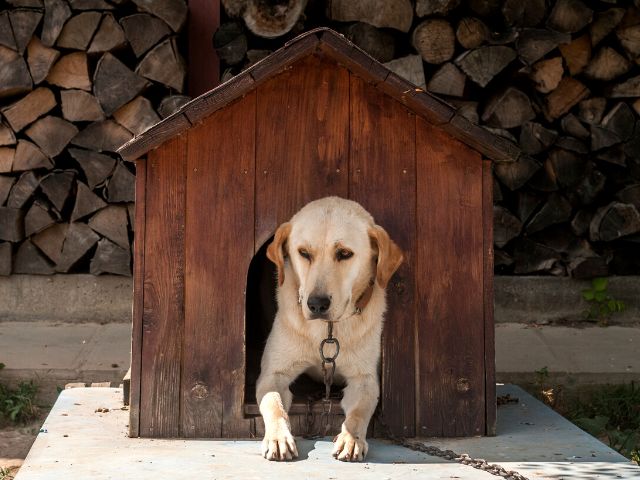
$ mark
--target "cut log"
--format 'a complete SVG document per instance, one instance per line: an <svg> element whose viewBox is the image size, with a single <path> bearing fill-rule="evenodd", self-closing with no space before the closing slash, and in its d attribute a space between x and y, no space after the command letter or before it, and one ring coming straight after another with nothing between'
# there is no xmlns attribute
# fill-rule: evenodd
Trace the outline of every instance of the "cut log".
<svg viewBox="0 0 640 480"><path fill-rule="evenodd" d="M560 32L573 33L577 32L591 23L593 16L593 11L579 0L556 0L556 1L547 20L547 26L552 29Z"/></svg>
<svg viewBox="0 0 640 480"><path fill-rule="evenodd" d="M130 140L133 136L130 132L118 124L111 120L104 120L106 121L95 122L91 124L79 133L71 140L71 144L91 150L99 152L106 151L115 152L125 143Z"/></svg>
<svg viewBox="0 0 640 480"><path fill-rule="evenodd" d="M611 8L605 11L597 13L594 20L589 27L591 41L593 46L595 46L601 42L609 33L613 31L623 18L625 11L623 8Z"/></svg>
<svg viewBox="0 0 640 480"><path fill-rule="evenodd" d="M160 1L156 0L133 0L140 10L147 12L163 20L175 32L179 32L186 22L188 9L184 0L164 0Z"/></svg>
<svg viewBox="0 0 640 480"><path fill-rule="evenodd" d="M615 196L619 200L623 203L630 204L634 205L640 212L640 183L636 183L628 186L617 192ZM2 198L0 193L0 205Z"/></svg>
<svg viewBox="0 0 640 480"><path fill-rule="evenodd" d="M134 202L126 203L127 207L128 217L129 221L129 225L131 229L131 231L135 231L135 204Z"/></svg>
<svg viewBox="0 0 640 480"><path fill-rule="evenodd" d="M164 22L157 18L147 14L135 14L121 19L120 22L124 30L125 35L136 57L140 57L161 40L170 34L170 30Z"/></svg>
<svg viewBox="0 0 640 480"><path fill-rule="evenodd" d="M70 0L71 8L74 10L112 10L114 7L104 0Z"/></svg>
<svg viewBox="0 0 640 480"><path fill-rule="evenodd" d="M609 275L609 267L606 258L599 256L592 257L580 257L572 259L567 266L567 270L571 277L577 280L586 280L601 277L605 277Z"/></svg>
<svg viewBox="0 0 640 480"><path fill-rule="evenodd" d="M41 116L48 112L56 106L56 100L51 90L41 86L10 106L5 107L1 109L3 115L14 131L18 132Z"/></svg>
<svg viewBox="0 0 640 480"><path fill-rule="evenodd" d="M0 46L0 99L7 97L24 93L30 91L32 87L32 80L28 70L27 65L23 57L14 51L6 47Z"/></svg>
<svg viewBox="0 0 640 480"><path fill-rule="evenodd" d="M431 78L427 87L429 91L438 94L457 97L462 97L465 89L466 77L453 63L446 63L438 69ZM422 64L420 66L422 69Z"/></svg>
<svg viewBox="0 0 640 480"><path fill-rule="evenodd" d="M490 30L482 20L474 17L464 17L458 24L456 31L456 37L459 43L466 49L473 49L478 47L485 43L490 36Z"/></svg>
<svg viewBox="0 0 640 480"><path fill-rule="evenodd" d="M485 107L482 117L483 122L491 126L507 129L520 126L525 122L534 119L536 115L532 108L529 98L523 91L510 87L498 95L491 98Z"/></svg>
<svg viewBox="0 0 640 480"><path fill-rule="evenodd" d="M63 0L44 0L45 10L41 39L43 44L49 47L54 45L67 20L72 14L67 2Z"/></svg>
<svg viewBox="0 0 640 480"><path fill-rule="evenodd" d="M22 174L14 185L9 195L7 202L7 207L15 209L20 209L29 201L32 195L38 187L39 183L33 171L29 171Z"/></svg>
<svg viewBox="0 0 640 480"><path fill-rule="evenodd" d="M46 155L52 158L60 154L68 144L71 139L78 133L78 129L71 123L61 118L51 116L47 116L35 122L25 131L26 135L34 141L42 151Z"/></svg>
<svg viewBox="0 0 640 480"><path fill-rule="evenodd" d="M171 95L162 99L158 108L158 113L162 118L166 118L174 113L191 100L190 96L180 95Z"/></svg>
<svg viewBox="0 0 640 480"><path fill-rule="evenodd" d="M560 82L564 74L562 57L555 57L553 58L539 61L533 65L530 75L531 80L535 83L536 90L542 93L548 93L554 90Z"/></svg>
<svg viewBox="0 0 640 480"><path fill-rule="evenodd" d="M71 215L71 221L74 222L87 216L107 206L108 205L87 186L81 182L77 182L77 187L75 205Z"/></svg>
<svg viewBox="0 0 640 480"><path fill-rule="evenodd" d="M67 230L65 239L59 261L56 266L56 272L67 272L99 241L99 236L85 224L75 222L70 224Z"/></svg>
<svg viewBox="0 0 640 480"><path fill-rule="evenodd" d="M599 124L603 117L607 102L605 98L601 97L593 97L579 102L577 115L579 119L588 124Z"/></svg>
<svg viewBox="0 0 640 480"><path fill-rule="evenodd" d="M355 2L351 0L332 0L327 7L327 14L330 19L343 22L358 21L365 22L380 28L393 28L407 33L411 28L413 17L413 7L410 0L364 0Z"/></svg>
<svg viewBox="0 0 640 480"><path fill-rule="evenodd" d="M15 157L15 149L13 148L2 147L0 150L0 173L7 173L12 171Z"/></svg>
<svg viewBox="0 0 640 480"><path fill-rule="evenodd" d="M105 53L98 62L94 76L94 93L101 105L106 115L110 115L116 110L139 94L144 89L148 86L148 82L132 71L110 53Z"/></svg>
<svg viewBox="0 0 640 480"><path fill-rule="evenodd" d="M562 136L557 139L555 145L556 147L573 152L581 154L586 154L590 151L585 143L575 138L566 136Z"/></svg>
<svg viewBox="0 0 640 480"><path fill-rule="evenodd" d="M25 236L29 237L33 234L41 231L55 223L55 219L49 212L45 205L43 205L36 201L33 204L27 213L24 220L25 228Z"/></svg>
<svg viewBox="0 0 640 480"><path fill-rule="evenodd" d="M243 13L243 18L249 30L257 36L270 39L282 36L292 30L298 24L297 30L302 30L302 26L298 22L307 4L307 0L289 0L285 2L275 3L266 2L259 0L249 0Z"/></svg>
<svg viewBox="0 0 640 480"><path fill-rule="evenodd" d="M478 108L478 102L468 101L462 100L458 100L454 98L449 98L448 102L457 108L457 114L463 117L471 122L471 123L478 124L480 123L479 119Z"/></svg>
<svg viewBox="0 0 640 480"><path fill-rule="evenodd" d="M540 163L531 157L523 154L516 162L498 163L494 165L494 171L496 175L504 185L512 191L516 190L523 186L541 167Z"/></svg>
<svg viewBox="0 0 640 480"><path fill-rule="evenodd" d="M589 35L585 34L568 43L559 46L560 51L564 59L570 74L573 76L578 75L588 64L591 58L591 49L592 51L591 41Z"/></svg>
<svg viewBox="0 0 640 480"><path fill-rule="evenodd" d="M555 183L561 187L566 188L574 186L582 178L586 172L588 164L586 158L569 151L558 148L554 148L550 153L545 163L545 166L548 172L552 177Z"/></svg>
<svg viewBox="0 0 640 480"><path fill-rule="evenodd" d="M24 237L24 212L18 208L0 207L0 240L15 242L21 241Z"/></svg>
<svg viewBox="0 0 640 480"><path fill-rule="evenodd" d="M600 127L596 125L591 125L591 150L596 151L607 148L620 143L620 139L615 133L604 128Z"/></svg>
<svg viewBox="0 0 640 480"><path fill-rule="evenodd" d="M513 265L513 260L511 256L507 253L498 249L494 249L494 266L496 269L496 273L502 273L509 267Z"/></svg>
<svg viewBox="0 0 640 480"><path fill-rule="evenodd" d="M493 209L494 235L494 245L495 245L501 248L508 244L508 242L520 234L522 227L520 220L507 209L500 206L494 206Z"/></svg>
<svg viewBox="0 0 640 480"><path fill-rule="evenodd" d="M635 58L640 55L640 24L636 24L625 28L618 29L616 34L621 45L630 57Z"/></svg>
<svg viewBox="0 0 640 480"><path fill-rule="evenodd" d="M63 90L60 92L62 112L63 116L66 120L75 122L80 121L99 121L105 119L105 115L96 97L85 91L71 89L73 90Z"/></svg>
<svg viewBox="0 0 640 480"><path fill-rule="evenodd" d="M524 191L519 191L518 194L518 203L517 207L519 220L523 223L527 222L531 216L538 208L543 202L543 198L539 195L530 192Z"/></svg>
<svg viewBox="0 0 640 480"><path fill-rule="evenodd" d="M560 255L552 249L543 245L530 240L524 240L518 241L514 250L513 258L515 266L514 273L519 274L533 273L538 272L551 270L560 259Z"/></svg>
<svg viewBox="0 0 640 480"><path fill-rule="evenodd" d="M477 14L484 17L492 15L497 13L500 7L501 1L499 0L469 0L468 4L470 9Z"/></svg>
<svg viewBox="0 0 640 480"><path fill-rule="evenodd" d="M131 256L129 248L122 248L118 246L106 239L102 239L98 242L98 246L90 264L90 272L95 275L106 273L127 276L131 276Z"/></svg>
<svg viewBox="0 0 640 480"><path fill-rule="evenodd" d="M14 132L7 126L1 123L0 124L0 146L10 146L16 144L16 138Z"/></svg>
<svg viewBox="0 0 640 480"><path fill-rule="evenodd" d="M524 28L516 40L516 47L519 57L527 64L531 65L560 45L569 43L571 40L571 35L564 33L554 32L542 29L536 29Z"/></svg>
<svg viewBox="0 0 640 480"><path fill-rule="evenodd" d="M127 41L123 29L114 18L112 14L105 14L102 18L99 28L89 46L88 53L101 53L119 49L125 46Z"/></svg>
<svg viewBox="0 0 640 480"><path fill-rule="evenodd" d="M12 268L12 248L10 242L0 242L0 276L7 276L11 274Z"/></svg>
<svg viewBox="0 0 640 480"><path fill-rule="evenodd" d="M635 121L636 121L634 113L627 103L623 102L619 102L605 115L601 122L601 127L615 134L622 142L630 139L634 132Z"/></svg>
<svg viewBox="0 0 640 480"><path fill-rule="evenodd" d="M62 171L49 174L41 180L40 185L42 191L53 205L58 212L62 212L67 201L70 197L71 190L74 182L75 174L73 171Z"/></svg>
<svg viewBox="0 0 640 480"><path fill-rule="evenodd" d="M248 62L247 67L252 65L265 58L270 55L274 51L265 49L251 49L247 50L246 57Z"/></svg>
<svg viewBox="0 0 640 480"><path fill-rule="evenodd" d="M404 78L418 87L424 89L426 88L422 58L418 55L410 55L408 56L399 58L383 64L389 69L400 76Z"/></svg>
<svg viewBox="0 0 640 480"><path fill-rule="evenodd" d="M590 134L588 130L584 126L576 116L570 113L564 116L561 121L561 126L564 132L572 136L584 139L588 138Z"/></svg>
<svg viewBox="0 0 640 480"><path fill-rule="evenodd" d="M538 154L548 149L555 141L558 136L558 132L545 128L542 124L533 122L525 122L520 132L519 143L520 146L525 153L532 155Z"/></svg>
<svg viewBox="0 0 640 480"><path fill-rule="evenodd" d="M598 209L591 222L589 231L591 241L603 241L608 242L622 237L640 232L640 215L637 209L632 205L619 202L612 202L606 206Z"/></svg>
<svg viewBox="0 0 640 480"><path fill-rule="evenodd" d="M412 44L425 61L432 64L441 64L451 59L455 50L455 35L452 26L446 20L440 19L428 19L419 24L415 29L412 36Z"/></svg>
<svg viewBox="0 0 640 480"><path fill-rule="evenodd" d="M612 87L609 91L608 96L611 98L640 97L640 75L631 78L622 83L616 85Z"/></svg>
<svg viewBox="0 0 640 480"><path fill-rule="evenodd" d="M41 12L37 10L25 9L18 9L10 11L9 16L15 42L18 53L23 54L35 31L41 21L43 16Z"/></svg>
<svg viewBox="0 0 640 480"><path fill-rule="evenodd" d="M55 273L53 266L37 248L27 238L19 247L14 258L13 272L17 274L48 275Z"/></svg>
<svg viewBox="0 0 640 480"><path fill-rule="evenodd" d="M146 54L136 69L137 74L150 80L161 83L182 94L186 72L186 67L184 61L177 48L175 36L164 41L159 44Z"/></svg>
<svg viewBox="0 0 640 480"><path fill-rule="evenodd" d="M86 53L76 52L64 56L57 61L52 68L46 79L48 83L58 86L64 89L79 89L87 91L91 91L92 85L88 75L87 58Z"/></svg>
<svg viewBox="0 0 640 480"><path fill-rule="evenodd" d="M21 139L18 143L13 164L13 171L23 171L43 168L48 170L53 168L54 164L36 145L26 140Z"/></svg>
<svg viewBox="0 0 640 480"><path fill-rule="evenodd" d="M12 50L17 50L17 48L11 27L9 17L9 11L5 10L5 11L0 12L0 45L8 48Z"/></svg>
<svg viewBox="0 0 640 480"><path fill-rule="evenodd" d="M541 23L546 13L546 9L545 0L531 0L527 1L517 0L505 0L502 6L502 12L506 25L518 27L534 27Z"/></svg>
<svg viewBox="0 0 640 480"><path fill-rule="evenodd" d="M590 93L585 85L571 77L564 77L556 89L547 96L545 100L545 114L549 120L555 120L566 113L576 104L583 99L587 97Z"/></svg>
<svg viewBox="0 0 640 480"><path fill-rule="evenodd" d="M236 65L243 61L247 53L248 45L247 37L241 25L237 22L226 22L221 25L215 33L213 39L213 44L220 60L228 65Z"/></svg>
<svg viewBox="0 0 640 480"><path fill-rule="evenodd" d="M59 263L61 256L63 244L65 239L68 227L68 224L64 223L57 223L30 238L32 242L35 245L55 264Z"/></svg>
<svg viewBox="0 0 640 480"><path fill-rule="evenodd" d="M455 61L458 67L480 86L484 87L500 72L516 58L516 53L513 49L503 46L484 46L464 54Z"/></svg>
<svg viewBox="0 0 640 480"><path fill-rule="evenodd" d="M622 167L626 167L626 154L623 146L619 145L616 146L597 153L596 158L603 161L616 165L618 165Z"/></svg>
<svg viewBox="0 0 640 480"><path fill-rule="evenodd" d="M161 120L153 108L150 101L146 98L139 96L116 111L113 115L114 119L120 124L135 135L139 135Z"/></svg>
<svg viewBox="0 0 640 480"><path fill-rule="evenodd" d="M587 210L579 210L571 221L571 229L575 235L579 236L583 236L588 233L589 227L592 217L592 213Z"/></svg>
<svg viewBox="0 0 640 480"><path fill-rule="evenodd" d="M531 219L525 228L528 234L532 234L540 231L552 225L568 221L571 215L572 208L570 204L563 196L553 192L549 197L547 201L539 211L533 215Z"/></svg>
<svg viewBox="0 0 640 480"><path fill-rule="evenodd" d="M450 11L458 7L460 3L460 0L417 0L415 10L417 16L422 17L436 14L445 15L449 14Z"/></svg>
<svg viewBox="0 0 640 480"><path fill-rule="evenodd" d="M602 47L596 54L584 70L584 75L589 78L602 81L610 81L628 72L631 67L631 63L611 47Z"/></svg>
<svg viewBox="0 0 640 480"><path fill-rule="evenodd" d="M60 56L60 52L52 48L45 46L35 35L27 46L27 61L29 70L34 83L39 84L46 78L50 71L52 66Z"/></svg>
<svg viewBox="0 0 640 480"><path fill-rule="evenodd" d="M111 205L97 212L88 222L89 227L101 235L107 238L122 248L129 250L130 246L128 231L127 227L128 223L127 206L121 206Z"/></svg>
<svg viewBox="0 0 640 480"><path fill-rule="evenodd" d="M347 27L342 31L346 38L361 48L381 63L392 61L395 55L395 40L393 35L389 33L362 22L358 22Z"/></svg>
<svg viewBox="0 0 640 480"><path fill-rule="evenodd" d="M110 203L129 202L135 201L135 176L119 161L114 172L107 185L107 198Z"/></svg>
<svg viewBox="0 0 640 480"><path fill-rule="evenodd" d="M587 206L593 204L597 197L604 189L606 181L606 177L599 171L593 168L578 184L572 192L571 197L572 203Z"/></svg>
<svg viewBox="0 0 640 480"><path fill-rule="evenodd" d="M538 191L548 193L557 191L559 188L556 182L555 175L551 164L548 159L544 161L543 168L536 172L527 183L528 186Z"/></svg>
<svg viewBox="0 0 640 480"><path fill-rule="evenodd" d="M89 12L84 12L74 16L67 21L57 40L56 44L58 47L76 50L86 50L92 38L98 27L102 16L101 13L91 11Z"/></svg>
<svg viewBox="0 0 640 480"><path fill-rule="evenodd" d="M88 150L69 148L70 155L77 161L85 175L89 187L92 191L98 185L102 183L113 172L116 160L112 157Z"/></svg>
<svg viewBox="0 0 640 480"><path fill-rule="evenodd" d="M5 201L7 200L9 193L15 181L15 177L0 175L0 206L4 205Z"/></svg>

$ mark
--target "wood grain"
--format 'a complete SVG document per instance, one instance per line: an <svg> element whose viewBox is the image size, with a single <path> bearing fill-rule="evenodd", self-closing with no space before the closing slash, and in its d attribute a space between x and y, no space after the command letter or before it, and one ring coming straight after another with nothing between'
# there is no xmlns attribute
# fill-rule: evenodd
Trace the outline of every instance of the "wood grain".
<svg viewBox="0 0 640 480"><path fill-rule="evenodd" d="M134 276L133 291L132 336L132 348L129 407L130 411L129 432L129 437L138 437L140 433L140 409L142 349L144 290L144 251L146 204L146 174L147 162L144 158L136 161L136 191L135 214L135 239L133 245L133 272Z"/></svg>
<svg viewBox="0 0 640 480"><path fill-rule="evenodd" d="M349 74L347 70L322 61L318 57L310 56L295 64L291 68L258 87L257 94L256 177L256 201L255 248L256 252L273 234L275 229L309 201L329 195L337 195L347 197L348 185L347 163L349 126Z"/></svg>
<svg viewBox="0 0 640 480"><path fill-rule="evenodd" d="M217 112L204 123L190 130L188 136L187 198L186 229L185 324L182 393L182 432L185 437L249 437L250 422L243 418L245 371L245 291L249 264L253 255L254 240L253 229L254 209L253 194L254 190L255 92Z"/></svg>
<svg viewBox="0 0 640 480"><path fill-rule="evenodd" d="M493 236L493 185L492 164L491 160L483 159L482 164L482 198L483 240L484 244L483 253L484 330L484 360L485 382L486 420L486 435L492 436L496 435L497 408L496 397L495 362L494 287L493 289L494 265Z"/></svg>
<svg viewBox="0 0 640 480"><path fill-rule="evenodd" d="M405 260L387 287L387 297L388 305L383 336L381 405L385 421L395 435L415 437L415 370L414 347L415 306L414 297L415 229L416 162L415 151L415 115L397 101L381 92L375 87L352 74L350 106L351 112L349 166L350 182L349 186L350 198L362 204L404 252Z"/></svg>
<svg viewBox="0 0 640 480"><path fill-rule="evenodd" d="M418 344L421 352L418 358L418 397L416 409L420 436L463 436L482 435L485 431L484 313L483 302L484 298L482 166L479 154L449 136L443 131L418 118L416 132L417 178L417 262L416 267Z"/></svg>
<svg viewBox="0 0 640 480"><path fill-rule="evenodd" d="M188 91L190 96L195 98L213 88L219 83L220 62L215 49L211 48L211 42L214 34L220 24L220 0L188 0L188 6L189 12L187 29L188 39Z"/></svg>
<svg viewBox="0 0 640 480"><path fill-rule="evenodd" d="M187 141L185 136L178 136L165 144L162 148L149 152L147 163L145 225L142 365L140 409L140 437L176 437L180 435L180 391L182 346L184 314L184 241L186 166Z"/></svg>

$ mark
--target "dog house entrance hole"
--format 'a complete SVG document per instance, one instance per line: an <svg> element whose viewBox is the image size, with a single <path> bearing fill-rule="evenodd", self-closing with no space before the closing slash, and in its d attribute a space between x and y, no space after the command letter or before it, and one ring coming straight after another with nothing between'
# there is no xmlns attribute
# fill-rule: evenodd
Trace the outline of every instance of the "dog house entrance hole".
<svg viewBox="0 0 640 480"><path fill-rule="evenodd" d="M273 236L265 242L254 256L250 264L247 277L245 321L246 363L244 411L247 416L260 415L256 401L256 384L260 371L260 364L265 345L277 311L276 290L277 281L276 266L266 257L266 249L273 239ZM294 395L293 403L290 410L290 414L307 413L309 398L318 398L324 391L324 384L316 381L304 373L289 387ZM332 396L340 392L344 385L335 385L332 389ZM320 364L320 356L317 363Z"/></svg>

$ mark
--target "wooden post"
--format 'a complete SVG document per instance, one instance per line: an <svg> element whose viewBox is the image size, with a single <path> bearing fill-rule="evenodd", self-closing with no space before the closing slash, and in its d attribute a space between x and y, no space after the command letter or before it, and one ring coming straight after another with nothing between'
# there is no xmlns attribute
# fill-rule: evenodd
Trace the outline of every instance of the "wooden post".
<svg viewBox="0 0 640 480"><path fill-rule="evenodd" d="M212 43L213 35L220 24L220 0L188 0L189 14L187 27L188 33L188 94L194 98L218 85L220 76L220 62Z"/></svg>

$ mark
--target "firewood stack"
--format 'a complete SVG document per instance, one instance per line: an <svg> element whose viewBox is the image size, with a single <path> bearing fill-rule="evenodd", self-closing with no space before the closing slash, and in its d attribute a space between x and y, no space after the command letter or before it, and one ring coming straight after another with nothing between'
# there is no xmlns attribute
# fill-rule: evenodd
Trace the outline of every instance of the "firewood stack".
<svg viewBox="0 0 640 480"><path fill-rule="evenodd" d="M124 162L114 153L119 146L171 113L189 99L182 94L185 82L185 66L178 47L187 16L185 0L6 0L0 5L0 273L51 274L57 272L85 272L130 275L133 232L134 166Z"/></svg>
<svg viewBox="0 0 640 480"><path fill-rule="evenodd" d="M227 15L213 40L222 61L223 78L228 78L262 58L300 32L318 26L328 26L340 32L391 69L421 87L448 100L473 121L519 144L525 154L518 162L495 165L495 262L497 272L523 274L546 273L584 278L612 274L640 274L640 1L606 0L347 0L308 1L223 0Z"/></svg>

